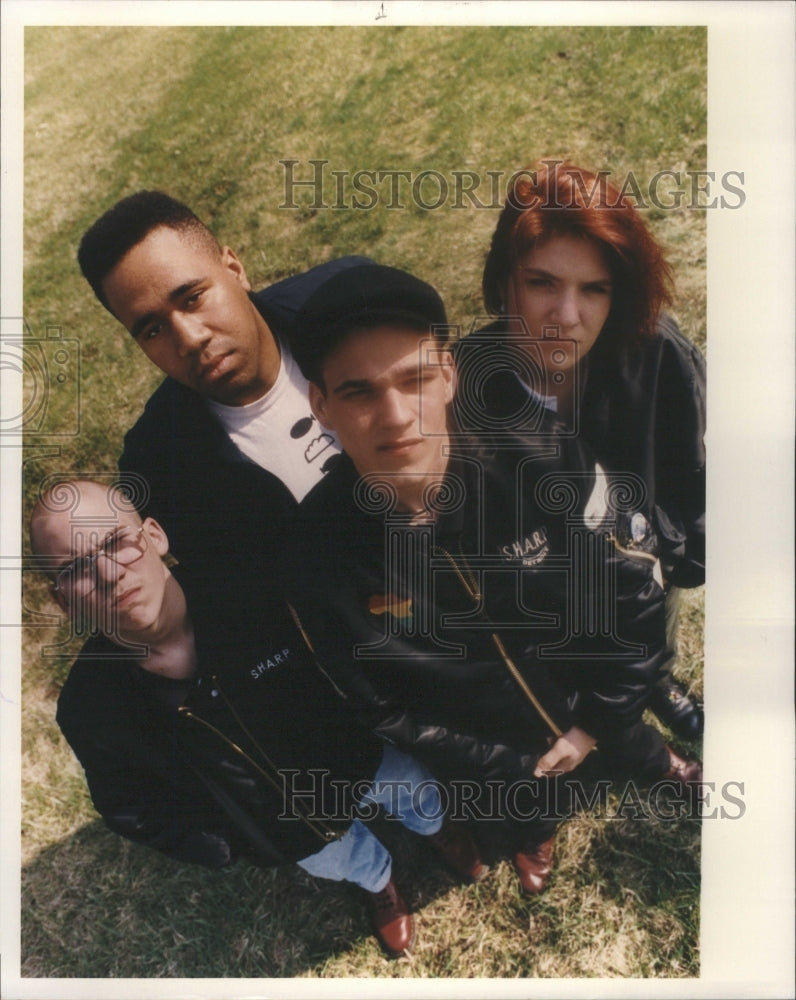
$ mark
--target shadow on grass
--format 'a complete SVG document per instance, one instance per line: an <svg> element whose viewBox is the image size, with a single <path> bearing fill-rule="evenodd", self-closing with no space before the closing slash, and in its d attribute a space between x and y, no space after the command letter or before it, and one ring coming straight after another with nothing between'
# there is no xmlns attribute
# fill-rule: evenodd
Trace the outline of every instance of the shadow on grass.
<svg viewBox="0 0 796 1000"><path fill-rule="evenodd" d="M294 866L264 870L241 863L221 872L183 865L115 837L98 821L42 851L23 871L22 970L25 977L172 978L269 978L335 976L606 976L685 977L699 975L699 822L609 821L586 813L563 824L556 838L557 866L551 885L543 897L522 899L510 862L510 846L498 830L480 829L494 871L479 887L459 887L439 865L428 845L393 823L379 823L378 832L393 854L396 877L420 922L422 945L408 967L383 959L371 934L360 893L355 887L311 878ZM483 941L484 953L473 957L471 941Z"/></svg>
<svg viewBox="0 0 796 1000"><path fill-rule="evenodd" d="M372 939L360 891L355 886L312 878L295 866L265 870L241 862L222 872L181 864L115 836L99 821L82 828L68 839L44 849L22 872L22 972L27 977L209 977L264 978L322 974L323 967L334 957ZM387 823L378 833L393 852L397 877L415 911L448 891L455 884L436 864L427 847L401 829L387 829Z"/></svg>

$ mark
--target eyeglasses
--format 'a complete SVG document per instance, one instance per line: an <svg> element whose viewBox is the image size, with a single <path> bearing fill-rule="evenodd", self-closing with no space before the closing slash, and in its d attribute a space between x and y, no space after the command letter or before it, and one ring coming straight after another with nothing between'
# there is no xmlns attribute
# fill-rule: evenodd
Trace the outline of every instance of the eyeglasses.
<svg viewBox="0 0 796 1000"><path fill-rule="evenodd" d="M137 529L131 526L122 527L109 534L98 549L90 555L78 557L59 570L55 577L54 591L67 592L75 596L84 597L93 592L97 585L97 561L101 556L118 565L129 565L140 559L148 547L143 525Z"/></svg>

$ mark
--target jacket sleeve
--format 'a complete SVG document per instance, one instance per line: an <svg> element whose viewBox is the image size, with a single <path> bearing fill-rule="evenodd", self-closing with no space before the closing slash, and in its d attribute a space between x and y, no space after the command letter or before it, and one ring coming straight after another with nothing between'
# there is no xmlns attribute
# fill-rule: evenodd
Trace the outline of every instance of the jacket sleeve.
<svg viewBox="0 0 796 1000"><path fill-rule="evenodd" d="M577 692L576 713L578 724L598 740L640 721L652 688L668 656L665 635L665 594L653 572L653 561L650 556L622 551L612 541L602 577L606 590L603 596L604 621L610 622L609 634L603 638L604 654L598 657L600 642L594 638L586 640L590 655L565 667Z"/></svg>
<svg viewBox="0 0 796 1000"><path fill-rule="evenodd" d="M659 540L664 579L677 586L692 587L705 583L705 563L706 454L704 440L706 425L706 368L704 358L695 346L688 342L671 319L666 316L662 322L664 338L655 396L655 489L654 524Z"/></svg>
<svg viewBox="0 0 796 1000"><path fill-rule="evenodd" d="M386 742L393 743L405 752L419 760L437 777L443 779L474 779L480 781L498 780L509 783L533 778L535 767L540 755L520 752L504 744L493 742L487 743L467 734L454 732L442 726L419 722L407 711L394 709L391 714L377 713L371 731ZM360 717L365 721L374 714L372 708L365 707Z"/></svg>
<svg viewBox="0 0 796 1000"><path fill-rule="evenodd" d="M346 701L359 722L380 739L397 747L422 762L438 779L470 778L478 780L500 779L510 781L532 778L538 755L519 751L505 744L484 740L466 733L454 731L400 705L379 689L353 654L355 641L343 618L333 616L334 600L319 600L317 594L306 603L296 594L298 605L304 607L302 626L315 655L319 667ZM312 607L323 607L321 615L314 622Z"/></svg>
<svg viewBox="0 0 796 1000"><path fill-rule="evenodd" d="M168 780L159 772L156 762L165 760L156 736L130 724L123 714L116 711L101 689L94 691L85 682L90 676L68 679L59 699L57 718L58 725L83 768L92 802L109 829L123 837L161 852L174 859L216 868L227 866L235 862L235 850L225 837L224 831L189 784Z"/></svg>
<svg viewBox="0 0 796 1000"><path fill-rule="evenodd" d="M525 573L525 607L553 610L560 618L555 640L546 639L531 629L524 641L529 684L533 687L534 673L559 684L563 691L575 693L574 721L598 740L639 721L666 657L665 594L653 537L645 515L633 505L641 496L625 489L622 481L600 473L587 444L579 439L562 444L561 469L542 480L537 498L542 500L556 573L530 568ZM555 509L556 494L549 484L572 496L568 511Z"/></svg>
<svg viewBox="0 0 796 1000"><path fill-rule="evenodd" d="M84 769L93 804L111 831L134 842L159 851L177 861L193 863L212 868L226 867L234 863L237 854L222 832L200 817L180 815L179 805L170 797L168 788L160 786L153 776L143 772L135 773L123 762L106 761L101 767L88 766Z"/></svg>

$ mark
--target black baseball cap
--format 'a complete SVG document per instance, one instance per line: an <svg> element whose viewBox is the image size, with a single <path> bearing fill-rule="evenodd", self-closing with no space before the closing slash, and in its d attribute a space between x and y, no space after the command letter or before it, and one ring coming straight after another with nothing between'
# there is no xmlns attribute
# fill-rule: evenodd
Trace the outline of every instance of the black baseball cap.
<svg viewBox="0 0 796 1000"><path fill-rule="evenodd" d="M434 326L447 327L447 317L442 299L432 286L405 271L377 264L361 264L338 272L313 293L298 312L290 341L291 352L307 380L318 382L323 361L346 335L357 329L380 326L390 322L404 323L415 329L432 333ZM447 340L447 328L442 336Z"/></svg>

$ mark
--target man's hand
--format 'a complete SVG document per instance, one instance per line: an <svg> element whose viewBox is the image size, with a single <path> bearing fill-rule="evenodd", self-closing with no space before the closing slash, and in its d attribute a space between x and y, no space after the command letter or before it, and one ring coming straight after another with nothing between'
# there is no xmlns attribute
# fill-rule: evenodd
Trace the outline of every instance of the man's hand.
<svg viewBox="0 0 796 1000"><path fill-rule="evenodd" d="M577 727L573 727L555 741L551 748L539 759L534 773L536 777L544 777L546 772L567 773L571 771L583 760L596 744L596 740L585 731Z"/></svg>

